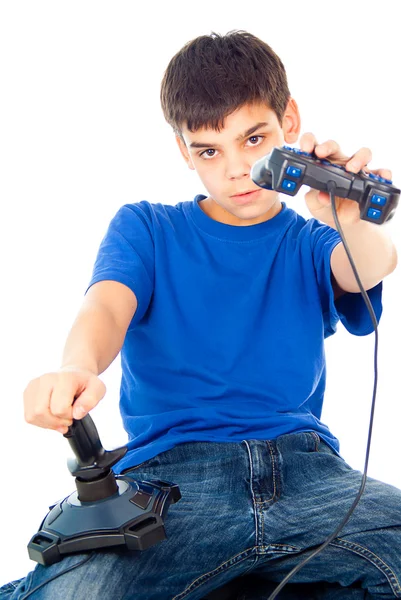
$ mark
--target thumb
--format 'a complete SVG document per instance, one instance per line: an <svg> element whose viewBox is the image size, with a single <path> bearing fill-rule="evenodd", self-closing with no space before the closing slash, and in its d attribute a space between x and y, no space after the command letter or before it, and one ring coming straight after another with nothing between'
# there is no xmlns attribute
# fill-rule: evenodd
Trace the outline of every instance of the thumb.
<svg viewBox="0 0 401 600"><path fill-rule="evenodd" d="M76 399L73 405L73 419L81 419L95 407L104 396L106 391L106 387L102 381L96 378L96 379L90 381L88 386Z"/></svg>

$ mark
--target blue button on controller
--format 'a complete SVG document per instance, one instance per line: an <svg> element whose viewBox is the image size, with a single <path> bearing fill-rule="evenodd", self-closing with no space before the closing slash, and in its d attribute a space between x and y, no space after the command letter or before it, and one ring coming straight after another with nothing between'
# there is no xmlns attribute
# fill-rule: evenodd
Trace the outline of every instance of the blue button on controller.
<svg viewBox="0 0 401 600"><path fill-rule="evenodd" d="M378 210L371 208L367 211L367 216L370 218L379 220L381 216L382 212L381 210Z"/></svg>
<svg viewBox="0 0 401 600"><path fill-rule="evenodd" d="M293 181L286 179L284 179L281 186L282 188L283 189L289 191L294 191L297 185L297 183Z"/></svg>
<svg viewBox="0 0 401 600"><path fill-rule="evenodd" d="M295 178L299 178L301 175L302 171L301 169L294 166L288 166L286 170L286 174L291 176Z"/></svg>
<svg viewBox="0 0 401 600"><path fill-rule="evenodd" d="M379 194L374 194L371 199L371 203L374 204L381 205L379 206L384 206L387 200L387 198L383 196L377 195Z"/></svg>

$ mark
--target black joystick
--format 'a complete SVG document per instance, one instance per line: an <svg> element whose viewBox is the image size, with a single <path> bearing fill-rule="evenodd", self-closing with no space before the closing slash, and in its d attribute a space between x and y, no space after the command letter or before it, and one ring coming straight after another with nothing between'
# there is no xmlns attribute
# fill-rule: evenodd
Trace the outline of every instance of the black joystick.
<svg viewBox="0 0 401 600"><path fill-rule="evenodd" d="M110 468L126 454L127 447L106 451L101 444L97 430L91 417L87 414L82 420L75 420L65 435L75 455L75 459L68 459L68 468L75 479L77 491L50 507L50 511L43 521L37 533L33 536L28 545L28 552L31 559L43 565L49 565L61 560L64 555L100 548L124 545L130 550L145 550L165 539L164 519L170 505L182 498L178 486L170 482L160 480L138 481L128 474L116 476Z"/></svg>
<svg viewBox="0 0 401 600"><path fill-rule="evenodd" d="M260 159L252 166L251 177L256 184L265 189L274 190L293 196L297 194L301 186L305 185L318 190L329 192L329 182L336 185L335 195L341 197L356 201L359 205L361 219L378 224L382 224L393 217L400 198L400 189L394 186L392 181L371 173L367 174L362 171L357 174L347 171L344 166L320 159L313 153L310 153L288 146L273 148L270 154Z"/></svg>

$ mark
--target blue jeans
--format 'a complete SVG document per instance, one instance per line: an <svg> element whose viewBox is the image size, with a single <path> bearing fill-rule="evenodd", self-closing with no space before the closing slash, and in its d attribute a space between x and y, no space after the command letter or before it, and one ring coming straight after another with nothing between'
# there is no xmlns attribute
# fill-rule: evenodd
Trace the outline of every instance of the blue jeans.
<svg viewBox="0 0 401 600"><path fill-rule="evenodd" d="M65 557L61 562L45 567L39 565L22 580L0 588L0 600L77 600L200 600L232 579L251 574L260 585L254 595L240 594L241 599L265 599L287 573L332 533L348 511L360 487L361 473L352 469L313 432L282 435L275 440L245 440L239 443L194 442L182 444L151 459L130 471L139 479L166 479L179 484L183 499L170 507L166 520L167 540L143 552L132 552L121 548ZM351 518L337 537L316 557L297 573L277 598L336 599L401 598L401 490L369 478L363 495ZM52 577L84 560L83 564L51 581Z"/></svg>

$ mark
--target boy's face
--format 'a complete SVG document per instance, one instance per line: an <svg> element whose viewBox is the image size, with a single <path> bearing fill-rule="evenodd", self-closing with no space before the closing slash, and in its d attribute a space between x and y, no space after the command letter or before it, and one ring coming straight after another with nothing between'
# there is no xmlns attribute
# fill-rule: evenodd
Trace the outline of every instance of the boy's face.
<svg viewBox="0 0 401 600"><path fill-rule="evenodd" d="M275 216L282 209L278 193L272 190L266 190L257 186L250 177L251 167L257 160L270 152L273 147L296 142L300 129L300 117L296 101L290 98L281 127L274 111L263 104L246 104L226 117L223 129L219 132L209 128L203 128L191 133L186 126L181 127L185 144L177 135L176 139L182 154L189 167L197 172L210 197L200 202L201 209L213 219L231 225L251 225L265 221Z"/></svg>

